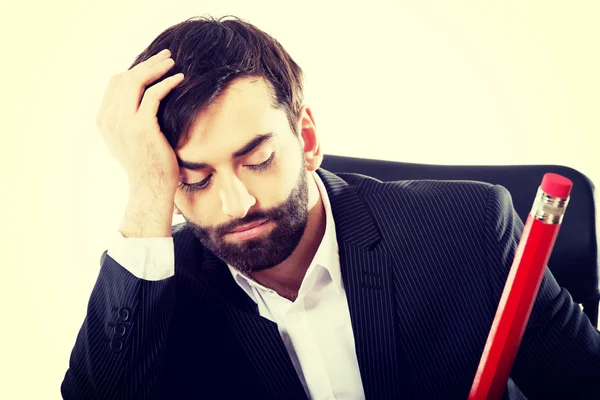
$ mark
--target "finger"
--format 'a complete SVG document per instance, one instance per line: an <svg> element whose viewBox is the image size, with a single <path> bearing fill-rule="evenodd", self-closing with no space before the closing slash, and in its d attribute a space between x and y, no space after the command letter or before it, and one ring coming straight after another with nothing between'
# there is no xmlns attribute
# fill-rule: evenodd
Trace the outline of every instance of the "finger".
<svg viewBox="0 0 600 400"><path fill-rule="evenodd" d="M171 57L171 51L167 48L155 54L146 60L139 63L124 73L124 82L131 82L136 86L135 89L129 89L124 86L123 93L128 94L119 106L120 109L124 108L130 112L136 112L139 105L140 99L144 89L147 85L158 79L161 76L156 76L155 72L157 67L167 66L173 63ZM159 68L162 71L167 71Z"/></svg>
<svg viewBox="0 0 600 400"><path fill-rule="evenodd" d="M149 120L151 118L156 118L161 100L174 88L183 81L184 77L182 73L178 73L161 81L147 89L144 94L138 112L138 116L143 119Z"/></svg>
<svg viewBox="0 0 600 400"><path fill-rule="evenodd" d="M144 87L135 87L131 89L130 81L136 81L135 76L140 76L140 80L143 85L146 76L158 65L165 66L171 65L173 60L169 61L171 53L169 49L164 49L148 59L138 64L127 71L121 74L116 75L111 81L105 94L105 103L102 108L103 112L107 113L107 110L113 107L117 110L117 115L119 115L129 107L129 113L133 113L137 111L140 98L143 92ZM126 97L123 99L115 99L116 90Z"/></svg>
<svg viewBox="0 0 600 400"><path fill-rule="evenodd" d="M148 85L158 80L168 72L174 65L173 59L167 58L154 66L146 70L140 70L129 73L121 82L122 87L121 91L120 108L121 115L132 115L137 112L139 107L141 98Z"/></svg>
<svg viewBox="0 0 600 400"><path fill-rule="evenodd" d="M159 63L172 55L169 49L164 49L150 57L146 60L139 63L130 69L130 71L142 69L153 66Z"/></svg>

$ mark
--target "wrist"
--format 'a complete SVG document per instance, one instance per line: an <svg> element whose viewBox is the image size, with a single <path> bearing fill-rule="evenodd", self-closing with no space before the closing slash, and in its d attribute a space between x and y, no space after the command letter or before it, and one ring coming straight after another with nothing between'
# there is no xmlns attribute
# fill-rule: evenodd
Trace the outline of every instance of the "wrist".
<svg viewBox="0 0 600 400"><path fill-rule="evenodd" d="M174 201L172 196L162 194L157 196L155 193L147 194L138 191L135 196L130 197L120 228L121 233L126 237L150 238L155 237L170 237L172 234L172 218L174 207Z"/></svg>

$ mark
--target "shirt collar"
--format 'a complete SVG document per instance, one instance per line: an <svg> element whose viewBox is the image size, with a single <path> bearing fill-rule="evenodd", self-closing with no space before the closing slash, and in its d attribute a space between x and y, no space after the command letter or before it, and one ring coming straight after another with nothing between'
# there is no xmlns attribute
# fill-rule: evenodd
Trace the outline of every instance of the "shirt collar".
<svg viewBox="0 0 600 400"><path fill-rule="evenodd" d="M307 274L318 265L327 270L335 286L337 293L339 294L343 286L341 275L339 257L339 250L338 246L334 219L328 194L324 184L317 173L313 171L312 175L315 180L324 207L325 215L325 231L323 237L311 264L307 270ZM228 267L235 281L248 295L252 299L257 302L253 291L252 286L261 290L268 291L273 291L261 285L245 274L228 264Z"/></svg>
<svg viewBox="0 0 600 400"><path fill-rule="evenodd" d="M326 221L325 232L322 240L312 261L311 265L315 264L320 265L328 271L338 292L338 294L343 286L341 275L339 257L339 250L337 240L336 229L329 197L324 184L317 173L313 172L314 177L324 206Z"/></svg>

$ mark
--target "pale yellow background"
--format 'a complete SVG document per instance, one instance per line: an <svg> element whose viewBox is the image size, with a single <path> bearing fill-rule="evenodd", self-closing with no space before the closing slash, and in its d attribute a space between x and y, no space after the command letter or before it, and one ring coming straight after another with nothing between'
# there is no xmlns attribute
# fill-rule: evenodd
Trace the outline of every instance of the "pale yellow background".
<svg viewBox="0 0 600 400"><path fill-rule="evenodd" d="M307 73L307 102L312 105L324 148L330 153L415 162L446 164L562 164L577 168L599 183L598 145L600 97L600 3L596 1L394 1L328 2L321 0L289 1L70 1L1 2L1 109L2 233L0 394L1 399L56 399L74 341L84 317L88 298L99 269L98 259L117 227L126 201L126 182L116 162L110 157L95 126L95 115L109 76L122 70L164 29L191 16L233 14L246 19L278 38Z"/></svg>

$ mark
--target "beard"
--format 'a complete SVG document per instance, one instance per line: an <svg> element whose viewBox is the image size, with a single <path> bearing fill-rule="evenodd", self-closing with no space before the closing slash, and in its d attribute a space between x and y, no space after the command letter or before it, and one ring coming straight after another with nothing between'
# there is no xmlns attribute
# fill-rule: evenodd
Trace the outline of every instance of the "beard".
<svg viewBox="0 0 600 400"><path fill-rule="evenodd" d="M245 216L244 218L215 227L203 227L184 217L187 224L203 246L212 252L222 260L243 273L250 273L264 270L274 267L288 258L297 247L304 233L308 217L308 188L304 162L298 180L293 190L283 204L266 210L259 210ZM263 220L276 224L271 231L258 237L236 242L227 241L224 236L236 227Z"/></svg>

